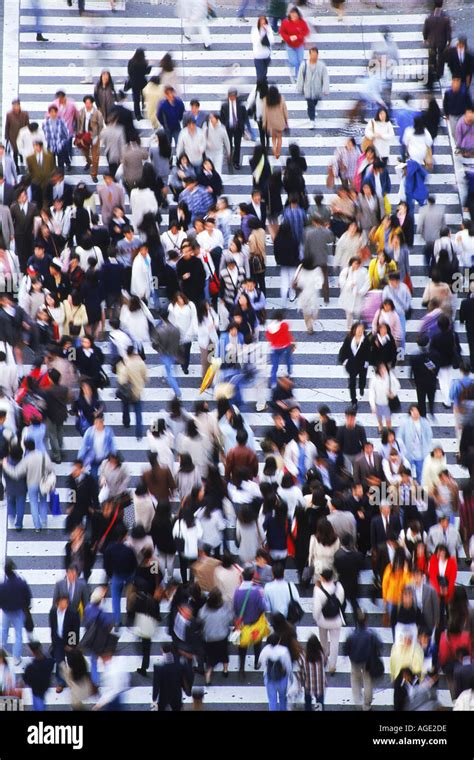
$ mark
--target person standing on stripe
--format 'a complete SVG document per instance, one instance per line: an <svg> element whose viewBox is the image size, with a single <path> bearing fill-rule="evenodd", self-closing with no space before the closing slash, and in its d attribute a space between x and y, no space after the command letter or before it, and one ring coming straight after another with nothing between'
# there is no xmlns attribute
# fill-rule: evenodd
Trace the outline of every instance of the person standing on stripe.
<svg viewBox="0 0 474 760"><path fill-rule="evenodd" d="M311 47L309 53L309 57L308 61L302 61L298 72L296 88L299 93L303 94L306 100L309 123L306 125L313 129L316 129L315 115L316 117L316 107L322 95L328 96L330 83L328 71L324 62L319 59L319 52L317 47Z"/></svg>
<svg viewBox="0 0 474 760"><path fill-rule="evenodd" d="M182 23L184 32L184 37L191 42L191 33L198 29L202 37L205 50L210 50L211 44L211 37L207 21L208 8L208 4L207 0L180 0L177 6L178 16L182 19Z"/></svg>
<svg viewBox="0 0 474 760"><path fill-rule="evenodd" d="M234 169L238 170L241 168L240 163L240 154L241 142L247 118L246 110L243 104L238 102L238 93L237 89L232 87L228 91L228 96L226 101L221 105L220 114L220 119L226 128L229 139L232 152L232 161Z"/></svg>
<svg viewBox="0 0 474 760"><path fill-rule="evenodd" d="M289 12L288 17L282 21L280 28L280 35L286 44L287 50L288 64L290 71L290 80L294 84L298 76L300 66L304 58L304 48L305 40L310 34L310 30L299 9L294 6Z"/></svg>

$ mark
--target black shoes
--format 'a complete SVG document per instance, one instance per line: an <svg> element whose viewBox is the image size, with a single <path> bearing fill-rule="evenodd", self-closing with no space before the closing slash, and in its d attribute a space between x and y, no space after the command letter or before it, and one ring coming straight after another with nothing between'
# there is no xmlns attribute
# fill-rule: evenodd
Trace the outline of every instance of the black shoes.
<svg viewBox="0 0 474 760"><path fill-rule="evenodd" d="M49 41L48 39L44 37L41 33L37 33L36 36L36 41L45 42Z"/></svg>

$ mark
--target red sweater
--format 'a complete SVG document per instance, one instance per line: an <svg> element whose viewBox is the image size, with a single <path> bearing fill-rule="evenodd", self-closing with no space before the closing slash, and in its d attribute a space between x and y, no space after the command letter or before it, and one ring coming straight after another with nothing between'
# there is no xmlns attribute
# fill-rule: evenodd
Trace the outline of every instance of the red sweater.
<svg viewBox="0 0 474 760"><path fill-rule="evenodd" d="M449 602L453 596L455 583L457 575L457 563L455 557L450 557L447 562L445 573L445 577L448 582L448 587L446 601ZM439 574L439 562L436 555L432 555L430 559L428 572L430 584L434 587L440 597L440 588L438 580Z"/></svg>
<svg viewBox="0 0 474 760"><path fill-rule="evenodd" d="M280 26L279 32L284 41L292 48L297 48L303 45L306 37L311 33L305 20L301 18L297 21L292 21L288 19L283 20ZM290 37L294 35L298 38L295 40L291 40Z"/></svg>
<svg viewBox="0 0 474 760"><path fill-rule="evenodd" d="M294 341L287 322L283 321L279 323L275 322L270 323L269 327L266 331L266 337L273 349L277 349L286 348L291 345Z"/></svg>

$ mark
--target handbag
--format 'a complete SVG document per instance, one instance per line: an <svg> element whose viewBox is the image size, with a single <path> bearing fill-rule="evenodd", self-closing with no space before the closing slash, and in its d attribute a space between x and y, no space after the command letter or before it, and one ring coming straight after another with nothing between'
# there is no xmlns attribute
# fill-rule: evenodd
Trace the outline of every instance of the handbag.
<svg viewBox="0 0 474 760"><path fill-rule="evenodd" d="M288 621L293 624L297 624L302 619L304 615L304 611L299 602L294 599L292 592L291 583L287 583L290 595L290 601L288 605L287 618Z"/></svg>
<svg viewBox="0 0 474 760"><path fill-rule="evenodd" d="M128 404L135 403L136 399L131 383L127 382L122 384L119 384L116 390L116 397L123 402Z"/></svg>
<svg viewBox="0 0 474 760"><path fill-rule="evenodd" d="M76 418L75 427L82 437L90 426L82 411L83 410L79 410Z"/></svg>
<svg viewBox="0 0 474 760"><path fill-rule="evenodd" d="M302 288L297 285L298 280L298 276L302 268L302 264L300 264L297 269L294 276L291 286L291 287L297 296L302 292Z"/></svg>
<svg viewBox="0 0 474 760"><path fill-rule="evenodd" d="M239 615L236 619L234 625L234 630L230 633L229 640L236 646L240 645L241 638L241 634L242 620L245 609L247 605L248 599L252 588L250 587L247 591L246 595L243 602Z"/></svg>
<svg viewBox="0 0 474 760"><path fill-rule="evenodd" d="M83 132L78 132L75 137L74 142L75 146L81 149L87 149L91 146L92 142L92 136L91 132L85 131Z"/></svg>
<svg viewBox="0 0 474 760"><path fill-rule="evenodd" d="M398 412L401 408L401 403L399 397L396 395L389 397L388 401L388 405L391 412ZM389 391L391 394L391 375L389 371Z"/></svg>
<svg viewBox="0 0 474 760"><path fill-rule="evenodd" d="M264 612L253 624L243 626L241 631L240 642L240 647L244 647L246 648L256 643L260 642L270 634L270 628Z"/></svg>
<svg viewBox="0 0 474 760"><path fill-rule="evenodd" d="M100 380L99 387L103 389L104 388L106 388L110 386L110 379L103 369L101 369L99 373Z"/></svg>
<svg viewBox="0 0 474 760"><path fill-rule="evenodd" d="M99 655L106 651L115 651L119 638L118 636L110 632L109 627L100 622L101 614L100 612L90 626L86 630L80 642L80 647L84 652Z"/></svg>
<svg viewBox="0 0 474 760"><path fill-rule="evenodd" d="M183 536L182 537L181 524L181 519L178 519L179 525L179 535L175 538L175 542L176 550L179 554L183 554L185 546L185 540Z"/></svg>
<svg viewBox="0 0 474 760"><path fill-rule="evenodd" d="M60 499L59 494L54 489L50 494L49 502L51 514L55 516L61 515Z"/></svg>
<svg viewBox="0 0 474 760"><path fill-rule="evenodd" d="M51 494L54 490L56 486L56 475L54 470L47 473L45 472L46 464L46 458L44 454L42 460L41 476L39 484L39 489L40 493L44 496Z"/></svg>

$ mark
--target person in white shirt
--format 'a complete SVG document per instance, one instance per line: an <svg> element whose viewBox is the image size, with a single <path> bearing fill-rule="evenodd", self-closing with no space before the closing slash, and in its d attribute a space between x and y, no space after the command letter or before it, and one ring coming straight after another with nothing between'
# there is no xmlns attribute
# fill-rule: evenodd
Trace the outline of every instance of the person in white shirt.
<svg viewBox="0 0 474 760"><path fill-rule="evenodd" d="M274 37L273 32L269 24L266 16L262 15L257 19L257 25L252 28L251 33L251 38L253 55L257 78L257 82L267 79L268 68L270 63L272 46L274 42Z"/></svg>
<svg viewBox="0 0 474 760"><path fill-rule="evenodd" d="M389 405L389 399L395 397L398 393L400 389L400 382L393 372L388 370L386 364L379 364L369 383L369 401L372 413L376 415L379 432L382 432L384 423L387 428L391 428L391 411Z"/></svg>
<svg viewBox="0 0 474 760"><path fill-rule="evenodd" d="M224 240L222 232L216 227L216 222L214 218L208 218L205 222L205 229L196 236L196 239L203 251L209 252L218 247L224 250Z"/></svg>
<svg viewBox="0 0 474 760"><path fill-rule="evenodd" d="M423 165L428 156L428 150L433 144L433 139L430 133L425 127L421 116L414 119L414 126L406 128L403 135L403 143L406 147L409 158Z"/></svg>
<svg viewBox="0 0 474 760"><path fill-rule="evenodd" d="M339 641L341 629L343 623L342 608L345 596L342 584L333 581L333 570L322 570L320 582L315 585L313 600L313 613L314 619L319 628L319 638L327 658L328 671L331 675L336 672Z"/></svg>
<svg viewBox="0 0 474 760"><path fill-rule="evenodd" d="M269 705L269 711L287 711L287 694L288 684L292 674L292 663L288 648L280 644L280 637L274 633L267 638L266 646L262 650L258 662L258 666L264 669L264 679ZM282 666L277 669L280 671L280 678L276 677L278 672L274 665L277 661Z"/></svg>
<svg viewBox="0 0 474 760"><path fill-rule="evenodd" d="M180 229L176 219L169 220L170 221L168 230L161 235L161 242L166 255L168 255L170 251L174 251L179 255L181 255L181 244L186 238L186 233L181 229Z"/></svg>
<svg viewBox="0 0 474 760"><path fill-rule="evenodd" d="M380 159L387 165L390 153L390 146L394 139L394 129L389 117L387 109L382 107L377 112L374 118L368 122L365 132L365 137L371 140Z"/></svg>
<svg viewBox="0 0 474 760"><path fill-rule="evenodd" d="M202 164L204 154L206 147L206 136L202 129L197 127L193 119L188 117L187 122L179 134L176 150L176 155L180 157L183 153L187 155L192 165L197 168Z"/></svg>
<svg viewBox="0 0 474 760"><path fill-rule="evenodd" d="M130 197L130 203L133 227L138 231L145 215L148 214L156 215L158 211L158 203L154 192L150 188L146 186L144 179L135 188L131 190Z"/></svg>
<svg viewBox="0 0 474 760"><path fill-rule="evenodd" d="M298 591L294 583L288 582L284 579L284 567L280 562L276 562L273 567L273 576L274 580L265 585L264 596L268 611L273 614L278 613L282 614L287 619L289 605L292 599L300 604L300 599Z"/></svg>
<svg viewBox="0 0 474 760"><path fill-rule="evenodd" d="M98 702L93 706L92 710L105 710L109 711L122 709L122 694L129 688L130 682L130 677L128 672L123 669L118 659L114 658L110 651L103 653L100 657L103 664L103 670L101 678L100 695Z"/></svg>
<svg viewBox="0 0 474 760"><path fill-rule="evenodd" d="M149 252L148 245L143 243L140 247L132 265L131 284L130 290L131 294L136 296L147 303L154 294L154 279L152 273L152 267L151 258Z"/></svg>

